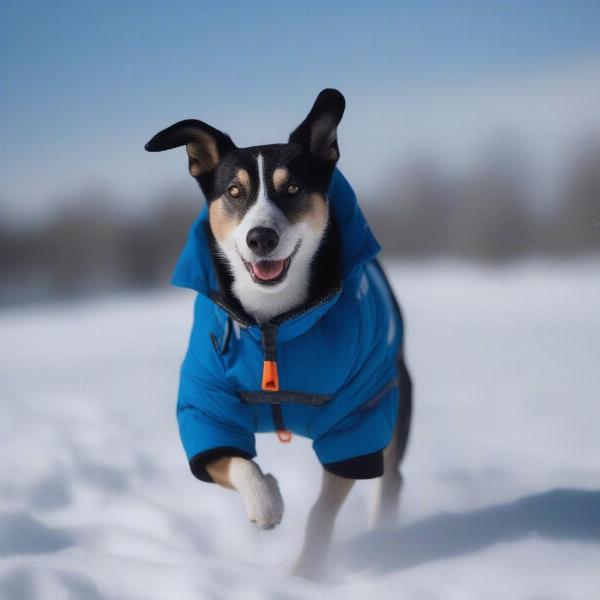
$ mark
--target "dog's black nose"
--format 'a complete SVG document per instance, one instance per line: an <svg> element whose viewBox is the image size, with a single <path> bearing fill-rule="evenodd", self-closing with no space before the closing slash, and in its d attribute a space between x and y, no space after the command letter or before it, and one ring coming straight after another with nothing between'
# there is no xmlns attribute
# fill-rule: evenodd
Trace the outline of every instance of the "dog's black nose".
<svg viewBox="0 0 600 600"><path fill-rule="evenodd" d="M275 249L279 241L279 237L276 231L270 228L262 227L255 227L248 232L246 239L248 247L256 254L260 256L265 256Z"/></svg>

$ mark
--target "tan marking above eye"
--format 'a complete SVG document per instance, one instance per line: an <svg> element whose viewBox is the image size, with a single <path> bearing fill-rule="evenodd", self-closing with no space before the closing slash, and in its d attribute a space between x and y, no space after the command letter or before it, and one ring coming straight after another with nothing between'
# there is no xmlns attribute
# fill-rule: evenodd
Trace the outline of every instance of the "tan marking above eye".
<svg viewBox="0 0 600 600"><path fill-rule="evenodd" d="M281 189L288 178L289 174L287 168L279 167L274 170L272 178L273 178L273 183L276 190L279 191L280 187Z"/></svg>
<svg viewBox="0 0 600 600"><path fill-rule="evenodd" d="M239 169L237 170L236 175L236 179L246 190L250 188L250 178L248 172L244 169Z"/></svg>

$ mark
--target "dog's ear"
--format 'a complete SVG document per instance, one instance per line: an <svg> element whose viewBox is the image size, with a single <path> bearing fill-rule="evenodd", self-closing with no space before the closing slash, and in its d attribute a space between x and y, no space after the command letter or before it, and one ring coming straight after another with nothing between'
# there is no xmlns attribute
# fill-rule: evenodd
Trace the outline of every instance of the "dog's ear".
<svg viewBox="0 0 600 600"><path fill-rule="evenodd" d="M328 88L321 91L307 117L290 135L289 142L301 144L316 157L321 160L333 163L339 159L339 150L337 140L337 127L342 118L345 107L345 98L337 89Z"/></svg>
<svg viewBox="0 0 600 600"><path fill-rule="evenodd" d="M228 135L199 120L189 119L177 123L156 134L145 146L146 150L152 152L162 151L185 145L189 160L189 170L192 176L197 177L214 170L225 154L236 147Z"/></svg>

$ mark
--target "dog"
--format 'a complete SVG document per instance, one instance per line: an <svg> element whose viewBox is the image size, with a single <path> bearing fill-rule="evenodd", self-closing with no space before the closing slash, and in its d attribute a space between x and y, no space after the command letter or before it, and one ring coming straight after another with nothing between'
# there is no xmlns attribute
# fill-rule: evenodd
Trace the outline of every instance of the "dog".
<svg viewBox="0 0 600 600"><path fill-rule="evenodd" d="M263 473L255 459L255 432L276 432L281 442L289 442L293 433L309 437L323 469L322 487L307 521L304 543L293 573L314 579L325 563L337 514L356 479L380 478L373 524L380 527L396 519L402 479L399 469L409 437L412 408L412 382L405 363L402 314L376 257L380 249L359 208L352 189L336 165L340 156L337 131L345 109L345 99L339 91L327 88L318 95L310 112L284 143L238 148L227 134L199 120L183 120L159 132L144 147L152 153L185 146L190 174L197 180L207 203L193 227L175 269L172 283L197 291L189 348L182 364L177 409L180 434L192 473L199 479L239 491L249 519L262 529L273 529L283 517L283 501L275 477Z"/></svg>

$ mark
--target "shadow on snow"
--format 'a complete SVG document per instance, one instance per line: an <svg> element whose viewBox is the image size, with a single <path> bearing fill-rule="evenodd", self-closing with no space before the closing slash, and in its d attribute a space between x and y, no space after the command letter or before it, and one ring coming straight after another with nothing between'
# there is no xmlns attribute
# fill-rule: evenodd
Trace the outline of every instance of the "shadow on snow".
<svg viewBox="0 0 600 600"><path fill-rule="evenodd" d="M495 544L522 538L533 534L552 540L567 540L585 542L600 542L600 491L591 491L567 489L558 489L525 497L510 503L496 505L463 513L440 513L400 528L372 531L355 537L339 545L334 554L344 564L355 569L373 569L380 572L409 568L426 562L465 555Z"/></svg>

